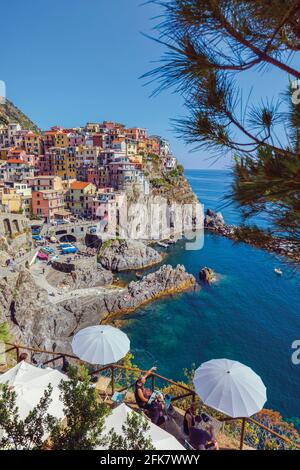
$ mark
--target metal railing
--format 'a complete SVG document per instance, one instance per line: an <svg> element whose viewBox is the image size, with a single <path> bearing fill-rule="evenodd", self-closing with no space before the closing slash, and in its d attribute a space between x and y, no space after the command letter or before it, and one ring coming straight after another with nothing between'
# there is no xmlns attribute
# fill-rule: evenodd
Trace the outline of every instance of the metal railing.
<svg viewBox="0 0 300 470"><path fill-rule="evenodd" d="M230 424L234 423L238 426L239 440L239 449L243 450L247 431L246 426L257 426L264 433L292 448L300 450L300 442L296 442L274 430L264 424L253 418L233 418L225 416L217 419L225 424ZM40 363L40 365L45 366L51 364L55 365L60 360L63 371L69 359L81 365L85 363L76 356L68 353L56 352L10 343L4 343L7 348L2 354L15 352L17 361L19 363L21 352L26 351L35 354L51 355L52 357ZM117 389L116 376L117 371L129 372L139 374L145 373L147 371L136 368L117 364L110 364L89 372L91 376L105 372L109 373L111 380L111 396L117 391L122 392L131 388L133 384ZM182 394L171 397L173 403L190 397L193 403L196 399L196 394L194 390L182 384L167 378L154 372L149 375L151 382L151 391L154 392L157 381L164 382L169 385L177 387L182 390Z"/></svg>

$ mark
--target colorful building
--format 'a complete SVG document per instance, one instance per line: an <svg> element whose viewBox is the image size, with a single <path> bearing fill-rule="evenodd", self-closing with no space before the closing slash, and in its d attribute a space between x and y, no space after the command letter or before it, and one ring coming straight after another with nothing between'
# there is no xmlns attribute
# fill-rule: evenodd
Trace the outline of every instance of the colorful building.
<svg viewBox="0 0 300 470"><path fill-rule="evenodd" d="M20 183L15 183L13 187L7 187L1 188L0 194L1 200L1 204L6 212L15 213L22 213L28 217L32 214L32 198L31 189L26 184Z"/></svg>
<svg viewBox="0 0 300 470"><path fill-rule="evenodd" d="M125 130L125 136L128 138L136 141L146 139L147 137L147 131L145 128L141 128L133 127L134 128L129 128Z"/></svg>
<svg viewBox="0 0 300 470"><path fill-rule="evenodd" d="M95 165L98 163L98 159L100 152L101 149L99 147L95 147L85 146L82 145L80 146L75 147L75 152L76 166L78 167L82 165Z"/></svg>
<svg viewBox="0 0 300 470"><path fill-rule="evenodd" d="M59 176L63 179L76 179L76 163L75 148L69 147L53 147L48 150L49 157L46 163L50 169L49 173L56 176Z"/></svg>
<svg viewBox="0 0 300 470"><path fill-rule="evenodd" d="M48 190L32 191L32 212L35 216L44 218L46 222L51 222L55 220L61 211L63 211L65 203L64 198L64 194L62 191L58 191L49 189Z"/></svg>
<svg viewBox="0 0 300 470"><path fill-rule="evenodd" d="M21 137L23 142L20 147L20 148L24 148L26 154L38 156L43 153L43 144L42 137L38 134L35 133L31 131L29 131ZM17 144L16 147L18 147Z"/></svg>
<svg viewBox="0 0 300 470"><path fill-rule="evenodd" d="M57 176L45 175L39 175L30 178L26 178L24 181L32 190L33 191L38 191L49 190L62 191L63 189L62 179L61 178Z"/></svg>
<svg viewBox="0 0 300 470"><path fill-rule="evenodd" d="M90 216L89 215L88 197L96 193L96 187L93 183L77 181L70 184L70 189L67 194L67 204L68 208L74 215L78 215L84 217Z"/></svg>
<svg viewBox="0 0 300 470"><path fill-rule="evenodd" d="M5 170L4 168L5 174L4 179L8 181L15 182L20 182L27 178L33 177L34 175L34 167L18 159L8 159L5 163Z"/></svg>

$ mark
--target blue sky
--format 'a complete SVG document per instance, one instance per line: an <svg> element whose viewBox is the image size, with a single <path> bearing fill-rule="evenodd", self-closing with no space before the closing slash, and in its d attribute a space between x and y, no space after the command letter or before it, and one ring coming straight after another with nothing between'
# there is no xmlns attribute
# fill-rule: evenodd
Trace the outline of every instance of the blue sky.
<svg viewBox="0 0 300 470"><path fill-rule="evenodd" d="M171 129L170 119L184 116L182 97L167 91L154 98L149 98L153 88L138 78L154 67L162 52L161 46L143 36L141 32L150 33L155 23L154 17L159 14L158 6L144 5L142 0L1 0L0 56L1 60L0 79L6 82L8 97L43 129L56 124L68 127L83 125L88 121L113 120L123 122L129 126L147 127L151 133L163 135L171 141L173 151L186 168L224 168L230 164L229 156L216 160L205 152L190 153L188 148L176 138ZM247 81L246 86L254 85L262 96L276 94L286 85L287 77L271 69L263 78L253 74Z"/></svg>

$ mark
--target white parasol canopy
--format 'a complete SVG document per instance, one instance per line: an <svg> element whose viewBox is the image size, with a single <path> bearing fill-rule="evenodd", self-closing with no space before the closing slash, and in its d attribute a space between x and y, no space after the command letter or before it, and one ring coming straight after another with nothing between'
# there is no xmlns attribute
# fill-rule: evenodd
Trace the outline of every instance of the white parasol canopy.
<svg viewBox="0 0 300 470"><path fill-rule="evenodd" d="M150 429L147 432L145 437L151 437L152 443L156 450L185 450L185 448L177 441L175 437L170 434L156 425L149 421L149 425ZM122 426L126 423L127 417L129 413L137 413L124 404L120 404L117 408L113 409L112 413L105 419L104 434L108 434L110 430L114 428L114 431L119 435L123 435ZM98 450L105 449L100 447L96 449Z"/></svg>
<svg viewBox="0 0 300 470"><path fill-rule="evenodd" d="M124 357L130 349L130 343L129 339L125 333L118 329L108 325L100 325L98 326L91 326L79 331L74 337L72 341L72 347L74 354L83 360L91 364L96 364L105 365L115 363Z"/></svg>
<svg viewBox="0 0 300 470"><path fill-rule="evenodd" d="M58 371L51 368L41 369L23 361L0 376L0 383L9 385L16 394L16 404L19 409L19 415L21 419L24 419L34 407L38 404L49 384L51 384L53 388L51 396L51 402L48 409L48 413L53 416L60 419L64 418L63 409L63 404L60 399L60 391L58 387L62 380L68 380L67 376Z"/></svg>
<svg viewBox="0 0 300 470"><path fill-rule="evenodd" d="M249 417L261 410L267 400L266 392L266 388L261 379L252 369L239 362L226 359L216 359L203 363L196 371L193 380L197 394L205 404L231 417L235 418L239 417L244 418Z"/></svg>

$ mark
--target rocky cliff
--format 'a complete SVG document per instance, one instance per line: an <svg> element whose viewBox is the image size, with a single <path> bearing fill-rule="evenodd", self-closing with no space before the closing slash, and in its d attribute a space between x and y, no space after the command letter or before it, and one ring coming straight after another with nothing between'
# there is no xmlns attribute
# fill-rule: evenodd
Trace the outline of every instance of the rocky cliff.
<svg viewBox="0 0 300 470"><path fill-rule="evenodd" d="M116 272L133 269L138 269L159 263L163 259L157 251L141 242L134 240L123 240L117 239L115 240L109 240L104 243L100 250L98 257L99 263L105 268Z"/></svg>
<svg viewBox="0 0 300 470"><path fill-rule="evenodd" d="M126 289L107 290L100 295L85 296L55 304L50 301L48 294L45 290L37 286L29 270L25 269L7 279L1 279L0 284L0 300L2 309L0 313L0 322L7 320L14 340L21 344L58 351L71 352L70 342L74 333L85 327L98 324L102 322L110 322L115 317L136 309L143 304L165 295L179 292L192 287L196 282L194 277L186 272L183 266L173 267L164 265L157 271L146 276L140 281L130 283Z"/></svg>

